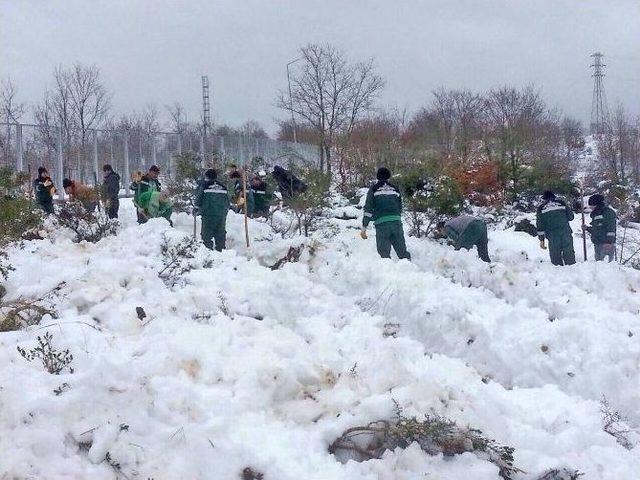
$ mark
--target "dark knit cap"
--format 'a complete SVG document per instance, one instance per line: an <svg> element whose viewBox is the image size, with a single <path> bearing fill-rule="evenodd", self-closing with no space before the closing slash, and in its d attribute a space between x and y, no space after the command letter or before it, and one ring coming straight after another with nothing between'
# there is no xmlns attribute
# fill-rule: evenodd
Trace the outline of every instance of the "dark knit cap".
<svg viewBox="0 0 640 480"><path fill-rule="evenodd" d="M43 174L41 173L48 173L47 169L44 167L39 167L38 170L38 174L39 176Z"/></svg>
<svg viewBox="0 0 640 480"><path fill-rule="evenodd" d="M73 183L69 178L65 178L64 180L63 178L63 188L65 188L65 189L72 186L73 184Z"/></svg>
<svg viewBox="0 0 640 480"><path fill-rule="evenodd" d="M544 192L542 196L543 200L548 201L557 199L554 193L552 191L548 190Z"/></svg>
<svg viewBox="0 0 640 480"><path fill-rule="evenodd" d="M108 172L113 171L112 167L110 166L112 165L106 164L103 167L103 172Z"/></svg>
<svg viewBox="0 0 640 480"><path fill-rule="evenodd" d="M210 169L206 170L204 175L206 179L215 180L217 177L217 172L213 169Z"/></svg>
<svg viewBox="0 0 640 480"><path fill-rule="evenodd" d="M589 197L588 202L589 206L596 206L603 205L605 200L603 195L599 194L594 194Z"/></svg>
<svg viewBox="0 0 640 480"><path fill-rule="evenodd" d="M380 167L382 168L379 168L376 175L377 179L381 181L385 181L391 178L391 173L389 169L385 167Z"/></svg>
<svg viewBox="0 0 640 480"><path fill-rule="evenodd" d="M152 165L149 169L149 171L153 171L154 172L159 173L160 171L159 167L156 165Z"/></svg>

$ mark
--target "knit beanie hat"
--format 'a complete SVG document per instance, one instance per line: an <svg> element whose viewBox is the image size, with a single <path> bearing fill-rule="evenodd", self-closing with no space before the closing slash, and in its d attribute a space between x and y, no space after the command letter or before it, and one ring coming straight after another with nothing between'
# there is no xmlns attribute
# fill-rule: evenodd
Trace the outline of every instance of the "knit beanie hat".
<svg viewBox="0 0 640 480"><path fill-rule="evenodd" d="M552 191L548 190L544 192L542 196L543 200L548 201L557 199L554 193Z"/></svg>
<svg viewBox="0 0 640 480"><path fill-rule="evenodd" d="M385 167L382 167L378 169L376 176L379 181L385 181L391 178L391 173L389 169Z"/></svg>
<svg viewBox="0 0 640 480"><path fill-rule="evenodd" d="M591 196L590 196L588 200L589 207L590 206L599 206L603 204L605 200L603 195L599 194L595 194Z"/></svg>

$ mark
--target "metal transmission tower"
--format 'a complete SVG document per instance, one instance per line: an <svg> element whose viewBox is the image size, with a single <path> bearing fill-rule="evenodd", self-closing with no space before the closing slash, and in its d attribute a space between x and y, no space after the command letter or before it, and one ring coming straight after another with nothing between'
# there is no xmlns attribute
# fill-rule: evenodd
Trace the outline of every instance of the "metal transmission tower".
<svg viewBox="0 0 640 480"><path fill-rule="evenodd" d="M202 76L202 86L203 108L203 137L206 138L208 130L210 130L211 126L210 108L209 85L209 81L208 76Z"/></svg>
<svg viewBox="0 0 640 480"><path fill-rule="evenodd" d="M591 133L603 133L609 117L607 101L603 81L604 75L604 68L606 65L602 63L603 53L597 52L591 55L594 60L591 66L594 70L592 76L594 79L591 116Z"/></svg>

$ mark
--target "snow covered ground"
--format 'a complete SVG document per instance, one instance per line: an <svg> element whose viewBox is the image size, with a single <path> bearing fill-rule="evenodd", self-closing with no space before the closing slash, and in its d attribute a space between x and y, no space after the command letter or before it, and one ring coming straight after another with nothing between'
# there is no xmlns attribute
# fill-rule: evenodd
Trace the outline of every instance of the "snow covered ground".
<svg viewBox="0 0 640 480"><path fill-rule="evenodd" d="M640 273L617 265L588 263L554 269L534 237L511 231L490 232L491 266L479 261L474 252L459 252L427 239L408 239L413 262L378 259L374 238L364 241L357 237L359 220L332 220L311 239L283 239L264 223L251 221L252 246L245 249L242 217L229 214L229 250L217 254L201 248L195 261L200 267L184 275L185 283L169 289L159 277L163 235L176 242L193 230L190 216L179 215L173 230L161 219L137 226L131 204L123 203L121 233L96 244L73 244L67 232L53 232L48 240L30 242L10 252L15 270L6 283L8 299L41 296L65 281L55 301L59 319L44 318L40 327L0 334L0 479L238 479L245 466L264 473L266 479L499 480L498 467L469 453L449 458L427 455L415 445L367 462L341 464L326 449L346 428L393 416L396 401L407 415L438 414L483 431L485 435L515 449L515 464L525 471L519 478L533 479L546 469L565 466L582 471L585 479L632 480L640 478L640 446L628 451L603 431L599 400L605 395L612 406L627 416L632 429L640 426ZM15 347L30 347L47 330L58 348L69 348L74 355L73 374L49 375L35 362L25 362ZM301 242L307 245L300 261L274 271L267 267ZM143 307L148 317L139 321L135 307ZM60 395L53 391L67 382Z"/></svg>

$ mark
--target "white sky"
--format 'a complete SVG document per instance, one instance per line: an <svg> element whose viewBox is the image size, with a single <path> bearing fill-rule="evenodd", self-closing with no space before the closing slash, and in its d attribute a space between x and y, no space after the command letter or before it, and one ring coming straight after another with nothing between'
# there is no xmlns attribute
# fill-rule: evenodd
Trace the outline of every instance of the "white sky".
<svg viewBox="0 0 640 480"><path fill-rule="evenodd" d="M112 96L116 113L142 108L148 102L161 106L180 100L188 109L193 121L199 116L201 105L201 74L208 74L213 91L212 108L215 121L238 125L252 117L273 132L275 119L284 115L273 106L277 89L286 87L286 63L297 56L297 48L309 42L331 42L346 50L354 60L374 56L387 85L380 103L414 111L431 100L431 91L439 86L472 88L481 91L497 85L537 84L548 101L581 120L588 121L591 104L590 53L602 50L607 65L605 85L611 107L620 99L634 115L640 113L640 0L370 0L19 0L0 0L0 77L10 76L19 87L22 100L32 102L39 100L57 64L68 65L78 61L99 66Z"/></svg>

